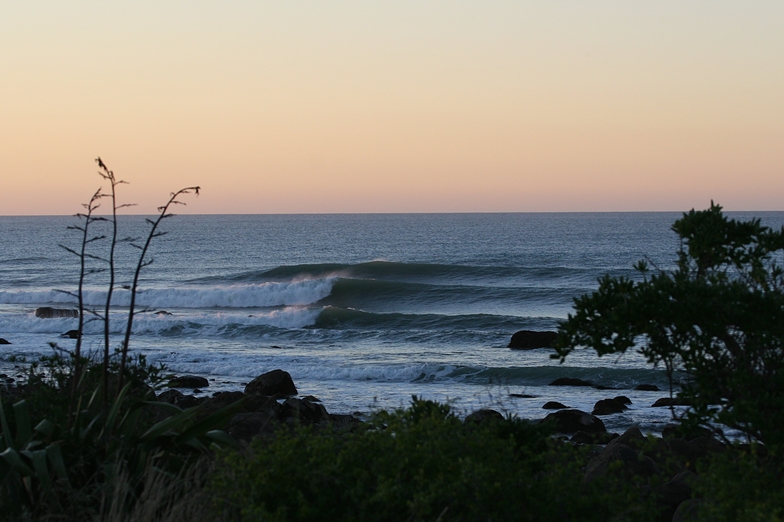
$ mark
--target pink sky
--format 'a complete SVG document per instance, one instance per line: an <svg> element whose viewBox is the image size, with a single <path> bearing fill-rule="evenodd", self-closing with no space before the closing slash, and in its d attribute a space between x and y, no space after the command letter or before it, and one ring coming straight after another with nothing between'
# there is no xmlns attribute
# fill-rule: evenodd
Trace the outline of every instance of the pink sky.
<svg viewBox="0 0 784 522"><path fill-rule="evenodd" d="M201 184L203 194L182 211L207 213L686 210L715 200L729 210L784 210L784 2L344 2L25 2L6 3L0 10L0 215L75 213L101 183L92 160L99 154L129 185L122 188L122 201L138 203L133 212L151 212L170 192L187 185Z"/></svg>

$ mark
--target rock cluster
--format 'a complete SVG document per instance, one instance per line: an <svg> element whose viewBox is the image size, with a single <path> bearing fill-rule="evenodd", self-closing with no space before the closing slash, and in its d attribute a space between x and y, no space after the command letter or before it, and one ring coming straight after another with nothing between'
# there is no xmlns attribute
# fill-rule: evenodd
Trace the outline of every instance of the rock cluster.
<svg viewBox="0 0 784 522"><path fill-rule="evenodd" d="M279 369L259 375L247 385L244 392L217 392L211 397L200 397L184 394L175 388L190 388L205 387L210 384L203 377L191 376L184 376L171 379L168 384L170 389L158 395L157 400L175 405L184 409L199 405L199 415L205 416L215 413L226 407L232 407L236 409L223 428L238 441L246 444L256 437L272 437L279 428L300 425L322 427L331 426L336 429L351 431L363 422L351 415L342 415L330 414L317 398L310 396L301 398L295 397L298 393L289 373ZM169 413L159 409L156 414L164 419Z"/></svg>

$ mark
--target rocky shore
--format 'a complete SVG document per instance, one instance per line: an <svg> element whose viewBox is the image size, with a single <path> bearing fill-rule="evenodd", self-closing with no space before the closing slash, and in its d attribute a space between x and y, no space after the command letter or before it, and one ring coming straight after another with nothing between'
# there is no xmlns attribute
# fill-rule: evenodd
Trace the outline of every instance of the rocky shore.
<svg viewBox="0 0 784 522"><path fill-rule="evenodd" d="M584 470L584 481L589 482L611 472L630 479L658 483L655 493L659 507L667 513L667 520L684 521L700 501L692 496L694 485L699 479L696 462L710 454L726 451L725 445L706 431L687 432L677 425L669 425L659 436L645 435L635 426L622 433L609 433L600 417L623 410L628 400L620 396L598 402L592 413L557 405L545 405L545 409L557 409L539 420L531 421L551 424L561 442L587 448L592 456ZM179 376L168 381L172 388L159 394L156 399L183 408L200 406L201 415L206 416L233 405L237 409L223 428L242 445L247 445L255 438L272 438L281 427L310 426L316 429L359 430L364 423L358 415L330 414L318 398L311 396L299 397L295 383L287 372L277 369L258 376L245 386L244 391L214 393L211 397L201 397L181 391L208 383L202 376ZM463 420L466 424L504 421L504 416L495 410L483 409L471 413ZM168 414L160 409L157 414L163 419Z"/></svg>

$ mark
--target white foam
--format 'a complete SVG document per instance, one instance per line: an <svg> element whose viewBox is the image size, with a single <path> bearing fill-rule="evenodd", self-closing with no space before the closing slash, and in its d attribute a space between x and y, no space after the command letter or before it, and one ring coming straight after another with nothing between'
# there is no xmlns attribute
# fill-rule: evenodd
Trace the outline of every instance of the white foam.
<svg viewBox="0 0 784 522"><path fill-rule="evenodd" d="M228 326L250 327L255 326L272 326L280 328L295 329L313 325L322 309L294 306L280 309L256 312L251 315L244 313L219 312L175 313L171 315L162 315L151 313L137 313L134 318L133 332L137 334L154 334L171 330L175 328L182 328L185 334L189 331L207 335L218 334ZM42 319L34 316L32 312L24 313L0 314L0 331L5 332L45 333L58 334L77 328L78 322L77 318L62 318ZM127 322L127 314L120 311L111 315L110 330L113 335L123 333ZM86 335L96 335L103 332L103 322L96 320L88 320L83 329Z"/></svg>
<svg viewBox="0 0 784 522"><path fill-rule="evenodd" d="M240 284L224 286L157 288L141 289L137 295L137 303L140 307L161 308L246 308L303 305L313 304L329 295L337 278L333 277L280 283L272 282L257 284ZM0 291L0 304L73 304L77 301L73 296L53 290L47 291L34 290L30 291ZM84 292L85 306L100 306L105 302L106 290L89 289ZM130 303L130 292L118 288L113 295L113 304L127 307Z"/></svg>

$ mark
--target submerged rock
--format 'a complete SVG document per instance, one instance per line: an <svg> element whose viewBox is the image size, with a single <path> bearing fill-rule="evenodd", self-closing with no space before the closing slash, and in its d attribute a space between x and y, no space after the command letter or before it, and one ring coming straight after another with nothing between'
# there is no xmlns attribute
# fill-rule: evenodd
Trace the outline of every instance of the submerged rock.
<svg viewBox="0 0 784 522"><path fill-rule="evenodd" d="M0 345L7 345L11 344L10 342L3 338L0 338Z"/></svg>
<svg viewBox="0 0 784 522"><path fill-rule="evenodd" d="M552 348L557 337L557 333L552 331L541 331L524 330L514 333L507 348L516 349L523 349Z"/></svg>
<svg viewBox="0 0 784 522"><path fill-rule="evenodd" d="M596 386L592 382L581 379L575 378L567 378L559 378L550 383L551 386L582 386L591 387Z"/></svg>
<svg viewBox="0 0 784 522"><path fill-rule="evenodd" d="M79 317L79 311L74 309L61 309L49 307L40 307L35 310L34 315L37 317L46 319L47 318L74 318Z"/></svg>
<svg viewBox="0 0 784 522"><path fill-rule="evenodd" d="M557 401L549 401L543 405L542 408L548 410L555 410L566 409L569 407Z"/></svg>
<svg viewBox="0 0 784 522"><path fill-rule="evenodd" d="M488 422L505 420L502 414L495 410L489 409L480 409L469 414L465 419L465 424L480 424Z"/></svg>
<svg viewBox="0 0 784 522"><path fill-rule="evenodd" d="M170 388L186 388L195 389L209 386L209 382L206 378L198 376L187 375L173 378L168 381L167 386Z"/></svg>
<svg viewBox="0 0 784 522"><path fill-rule="evenodd" d="M70 330L60 335L60 337L72 339L77 339L81 336L78 330Z"/></svg>

